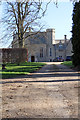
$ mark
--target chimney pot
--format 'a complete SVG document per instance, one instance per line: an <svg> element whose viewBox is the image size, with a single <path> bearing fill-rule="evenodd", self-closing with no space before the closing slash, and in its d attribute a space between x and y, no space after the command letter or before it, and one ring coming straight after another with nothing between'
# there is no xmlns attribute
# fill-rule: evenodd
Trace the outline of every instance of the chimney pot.
<svg viewBox="0 0 80 120"><path fill-rule="evenodd" d="M64 35L64 39L67 40L67 35Z"/></svg>

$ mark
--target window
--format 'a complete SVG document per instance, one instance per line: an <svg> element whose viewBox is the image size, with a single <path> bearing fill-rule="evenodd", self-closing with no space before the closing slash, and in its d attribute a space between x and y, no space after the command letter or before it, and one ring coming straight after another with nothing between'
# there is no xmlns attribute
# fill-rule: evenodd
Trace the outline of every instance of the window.
<svg viewBox="0 0 80 120"><path fill-rule="evenodd" d="M40 57L43 57L43 48L41 46L40 51Z"/></svg>
<svg viewBox="0 0 80 120"><path fill-rule="evenodd" d="M59 46L59 50L63 50L63 45L60 44Z"/></svg>
<svg viewBox="0 0 80 120"><path fill-rule="evenodd" d="M52 49L50 47L50 56L52 56Z"/></svg>

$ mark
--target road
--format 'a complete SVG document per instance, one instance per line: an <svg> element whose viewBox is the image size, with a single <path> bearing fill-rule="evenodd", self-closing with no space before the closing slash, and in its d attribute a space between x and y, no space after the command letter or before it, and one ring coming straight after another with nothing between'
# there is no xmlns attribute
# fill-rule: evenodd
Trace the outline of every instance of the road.
<svg viewBox="0 0 80 120"><path fill-rule="evenodd" d="M2 117L5 118L46 118L78 118L78 99L79 95L78 94L79 86L78 81L79 79L78 72L75 71L71 69L60 64L60 62L48 62L43 68L36 72L25 76L24 78L7 79L3 79L2 90L2 108L3 106L2 113Z"/></svg>

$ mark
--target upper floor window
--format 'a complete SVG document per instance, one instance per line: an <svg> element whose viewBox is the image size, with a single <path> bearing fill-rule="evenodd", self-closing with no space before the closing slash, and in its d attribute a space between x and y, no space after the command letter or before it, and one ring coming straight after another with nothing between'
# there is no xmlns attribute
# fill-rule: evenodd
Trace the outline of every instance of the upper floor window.
<svg viewBox="0 0 80 120"><path fill-rule="evenodd" d="M40 57L43 57L43 48L41 46L40 51Z"/></svg>
<svg viewBox="0 0 80 120"><path fill-rule="evenodd" d="M50 56L52 56L52 49L50 47Z"/></svg>
<svg viewBox="0 0 80 120"><path fill-rule="evenodd" d="M63 45L60 44L59 46L59 50L63 50Z"/></svg>

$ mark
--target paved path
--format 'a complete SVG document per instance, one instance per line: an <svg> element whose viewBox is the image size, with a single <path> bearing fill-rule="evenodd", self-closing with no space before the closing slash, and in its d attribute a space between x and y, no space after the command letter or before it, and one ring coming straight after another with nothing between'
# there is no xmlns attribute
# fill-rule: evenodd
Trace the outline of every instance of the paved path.
<svg viewBox="0 0 80 120"><path fill-rule="evenodd" d="M3 80L2 90L3 94L3 107L2 116L5 118L15 118L13 117L20 118L77 118L78 116L78 89L79 85L78 82L79 78L78 73L64 66L57 62L52 63L51 61L51 63L47 63L43 68L36 72L24 77L25 78L7 79Z"/></svg>

